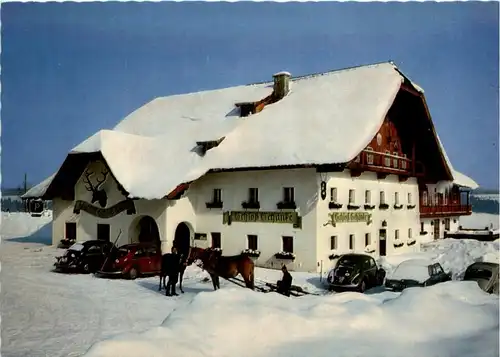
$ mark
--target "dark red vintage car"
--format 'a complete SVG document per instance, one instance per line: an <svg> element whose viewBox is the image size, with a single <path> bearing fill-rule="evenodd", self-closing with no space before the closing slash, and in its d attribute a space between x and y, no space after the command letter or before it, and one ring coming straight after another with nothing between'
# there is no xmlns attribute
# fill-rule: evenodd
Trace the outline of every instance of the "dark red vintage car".
<svg viewBox="0 0 500 357"><path fill-rule="evenodd" d="M124 277L132 280L140 276L145 276L158 275L161 270L161 263L162 255L160 246L149 243L134 243L130 244L124 245L119 248L114 260L107 263L106 266L95 274L98 277Z"/></svg>

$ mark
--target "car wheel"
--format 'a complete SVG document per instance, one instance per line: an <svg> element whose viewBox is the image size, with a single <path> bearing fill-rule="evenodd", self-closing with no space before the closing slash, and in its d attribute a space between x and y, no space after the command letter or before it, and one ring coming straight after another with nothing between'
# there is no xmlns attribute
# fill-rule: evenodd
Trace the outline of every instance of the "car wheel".
<svg viewBox="0 0 500 357"><path fill-rule="evenodd" d="M364 280L362 280L359 286L358 290L360 293L364 293L366 289L366 284Z"/></svg>
<svg viewBox="0 0 500 357"><path fill-rule="evenodd" d="M90 274L90 268L88 263L86 263L85 265L84 263L83 270L84 272L88 274L89 272Z"/></svg>
<svg viewBox="0 0 500 357"><path fill-rule="evenodd" d="M128 277L129 275L129 279L133 280L137 278L139 274L138 270L134 267L132 267L129 272Z"/></svg>

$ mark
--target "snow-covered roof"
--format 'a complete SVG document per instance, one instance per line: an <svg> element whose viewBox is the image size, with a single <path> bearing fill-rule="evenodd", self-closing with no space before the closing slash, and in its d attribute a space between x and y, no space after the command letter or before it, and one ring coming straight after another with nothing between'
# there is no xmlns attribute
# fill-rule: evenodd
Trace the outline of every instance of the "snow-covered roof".
<svg viewBox="0 0 500 357"><path fill-rule="evenodd" d="M448 166L449 167L453 177L453 183L459 186L466 187L471 189L475 189L480 186L472 179L464 174L461 173L454 169L443 145L440 139L438 134L436 132L436 136L441 150Z"/></svg>
<svg viewBox="0 0 500 357"><path fill-rule="evenodd" d="M182 183L193 181L214 169L250 168L312 164L332 164L349 162L369 143L379 129L405 78L392 63L375 64L291 79L294 87L284 98L247 117L240 117L240 108L236 107L236 103L258 101L272 94L273 82L250 85L158 98L146 104L130 114L111 130L101 130L75 147L70 153L101 153L115 177L131 197L151 199L164 197ZM201 156L195 152L196 143L202 141L215 141L225 137L222 142Z"/></svg>
<svg viewBox="0 0 500 357"><path fill-rule="evenodd" d="M43 196L51 183L53 179L56 175L56 173L55 173L50 176L35 186L34 186L21 196L23 198L37 198Z"/></svg>

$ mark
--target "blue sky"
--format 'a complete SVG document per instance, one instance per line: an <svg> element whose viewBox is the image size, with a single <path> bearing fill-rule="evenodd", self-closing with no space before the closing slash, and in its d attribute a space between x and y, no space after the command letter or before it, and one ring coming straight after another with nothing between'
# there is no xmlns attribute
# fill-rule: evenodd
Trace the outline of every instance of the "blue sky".
<svg viewBox="0 0 500 357"><path fill-rule="evenodd" d="M498 187L499 163L498 42L498 2L422 3L204 3L197 2L171 3L118 2L69 3L4 3L1 10L2 50L1 57L2 187L19 186L26 171L30 183L37 183L57 170L69 150L101 128L111 128L130 112L156 97L268 80L277 71L288 70L295 76L393 59L404 73L424 88L433 120L455 168L472 177L483 187Z"/></svg>

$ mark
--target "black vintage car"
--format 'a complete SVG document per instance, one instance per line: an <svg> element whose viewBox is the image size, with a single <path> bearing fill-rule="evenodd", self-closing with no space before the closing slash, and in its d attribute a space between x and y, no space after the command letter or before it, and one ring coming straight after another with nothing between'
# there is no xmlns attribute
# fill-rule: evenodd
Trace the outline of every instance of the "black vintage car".
<svg viewBox="0 0 500 357"><path fill-rule="evenodd" d="M483 262L475 262L467 268L463 278L464 281L476 281L481 289L488 293L499 294L499 263Z"/></svg>
<svg viewBox="0 0 500 357"><path fill-rule="evenodd" d="M116 254L116 248L114 244L108 241L96 240L90 240L73 244L62 256L56 257L55 270L61 272L71 272L93 273L99 270L107 259L112 259L113 255Z"/></svg>
<svg viewBox="0 0 500 357"><path fill-rule="evenodd" d="M385 287L390 290L399 292L407 288L414 287L424 287L433 285L451 280L451 273L446 273L440 264L424 259L411 259L402 262L386 280Z"/></svg>
<svg viewBox="0 0 500 357"><path fill-rule="evenodd" d="M362 293L367 289L378 286L383 284L386 273L384 269L378 267L373 257L365 254L345 254L340 256L334 268L329 272L327 280L328 281L330 290L339 291L354 290Z"/></svg>

